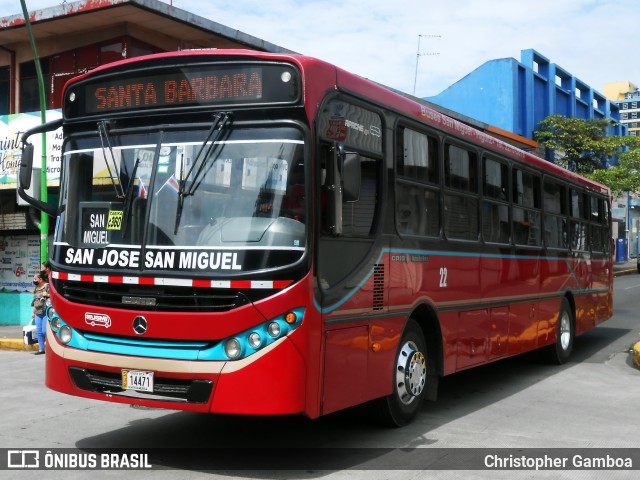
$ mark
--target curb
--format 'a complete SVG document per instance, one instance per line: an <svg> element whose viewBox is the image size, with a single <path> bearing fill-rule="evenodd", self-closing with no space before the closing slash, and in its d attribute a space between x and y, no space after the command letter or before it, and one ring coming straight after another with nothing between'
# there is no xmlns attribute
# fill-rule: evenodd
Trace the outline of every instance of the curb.
<svg viewBox="0 0 640 480"><path fill-rule="evenodd" d="M638 342L633 346L632 350L633 356L633 362L636 367L640 369L640 342Z"/></svg>
<svg viewBox="0 0 640 480"><path fill-rule="evenodd" d="M23 339L12 339L2 338L0 341L0 350L26 351L34 351L38 350L38 344L28 345L24 343Z"/></svg>
<svg viewBox="0 0 640 480"><path fill-rule="evenodd" d="M624 270L614 271L613 276L616 277L618 276L631 274L638 273L638 270L636 269L626 269L628 270Z"/></svg>

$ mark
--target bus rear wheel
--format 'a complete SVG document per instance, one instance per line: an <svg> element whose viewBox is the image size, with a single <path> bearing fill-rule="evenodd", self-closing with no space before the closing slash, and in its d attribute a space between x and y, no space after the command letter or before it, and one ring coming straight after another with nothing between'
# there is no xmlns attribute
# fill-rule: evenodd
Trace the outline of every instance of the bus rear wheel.
<svg viewBox="0 0 640 480"><path fill-rule="evenodd" d="M421 329L415 320L410 319L407 324L401 340L395 361L393 373L393 390L392 394L377 401L377 417L384 425L398 427L410 423L420 410L424 398L426 383L429 377L428 371L426 343Z"/></svg>
<svg viewBox="0 0 640 480"><path fill-rule="evenodd" d="M554 344L548 346L545 351L547 359L552 363L557 365L564 364L569 358L572 352L573 348L575 333L575 325L573 312L567 298L563 298L560 308L556 328L556 340Z"/></svg>

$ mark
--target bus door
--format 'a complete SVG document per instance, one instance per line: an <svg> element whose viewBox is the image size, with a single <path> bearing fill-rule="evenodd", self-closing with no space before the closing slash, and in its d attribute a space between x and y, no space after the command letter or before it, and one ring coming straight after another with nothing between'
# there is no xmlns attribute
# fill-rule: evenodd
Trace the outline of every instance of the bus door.
<svg viewBox="0 0 640 480"><path fill-rule="evenodd" d="M330 116L320 120L319 132L334 137L334 141L322 141L319 148L319 202L320 219L317 256L315 264L317 285L316 298L322 312L324 343L324 366L322 404L322 413L326 414L389 393L377 385L380 381L375 374L375 361L371 354L376 333L386 330L375 318L387 312L387 278L383 243L378 234L382 207L382 189L383 159L375 151L381 153L380 116L355 106L332 102L325 112L340 113L344 118L335 121L341 125L329 124ZM349 118L358 118L358 123L352 122L345 128ZM373 148L374 152L367 153L362 152Z"/></svg>

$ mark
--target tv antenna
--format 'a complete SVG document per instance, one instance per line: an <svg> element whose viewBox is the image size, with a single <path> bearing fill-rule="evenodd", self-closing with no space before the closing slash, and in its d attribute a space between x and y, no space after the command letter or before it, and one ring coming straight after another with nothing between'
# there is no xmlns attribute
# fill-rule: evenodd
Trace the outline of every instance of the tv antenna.
<svg viewBox="0 0 640 480"><path fill-rule="evenodd" d="M417 50L415 71L414 80L413 95L415 96L416 87L418 70L419 60L421 56L436 56L440 54L439 52L429 52L421 53L420 46L422 38L439 39L441 38L441 35L423 34L418 34L418 46Z"/></svg>

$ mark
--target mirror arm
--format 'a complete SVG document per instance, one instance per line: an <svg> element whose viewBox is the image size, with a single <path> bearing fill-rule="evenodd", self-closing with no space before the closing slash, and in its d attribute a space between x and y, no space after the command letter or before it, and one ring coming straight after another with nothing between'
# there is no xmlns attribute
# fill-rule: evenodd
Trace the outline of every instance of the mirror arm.
<svg viewBox="0 0 640 480"><path fill-rule="evenodd" d="M27 139L34 134L43 133L56 130L63 126L63 119L61 118L42 124L38 125L26 131L22 136L22 143L23 145L27 143Z"/></svg>
<svg viewBox="0 0 640 480"><path fill-rule="evenodd" d="M58 214L58 210L57 207L51 205L43 202L32 197L28 195L24 189L20 185L17 190L20 197L39 210L43 211L48 215L55 218Z"/></svg>

